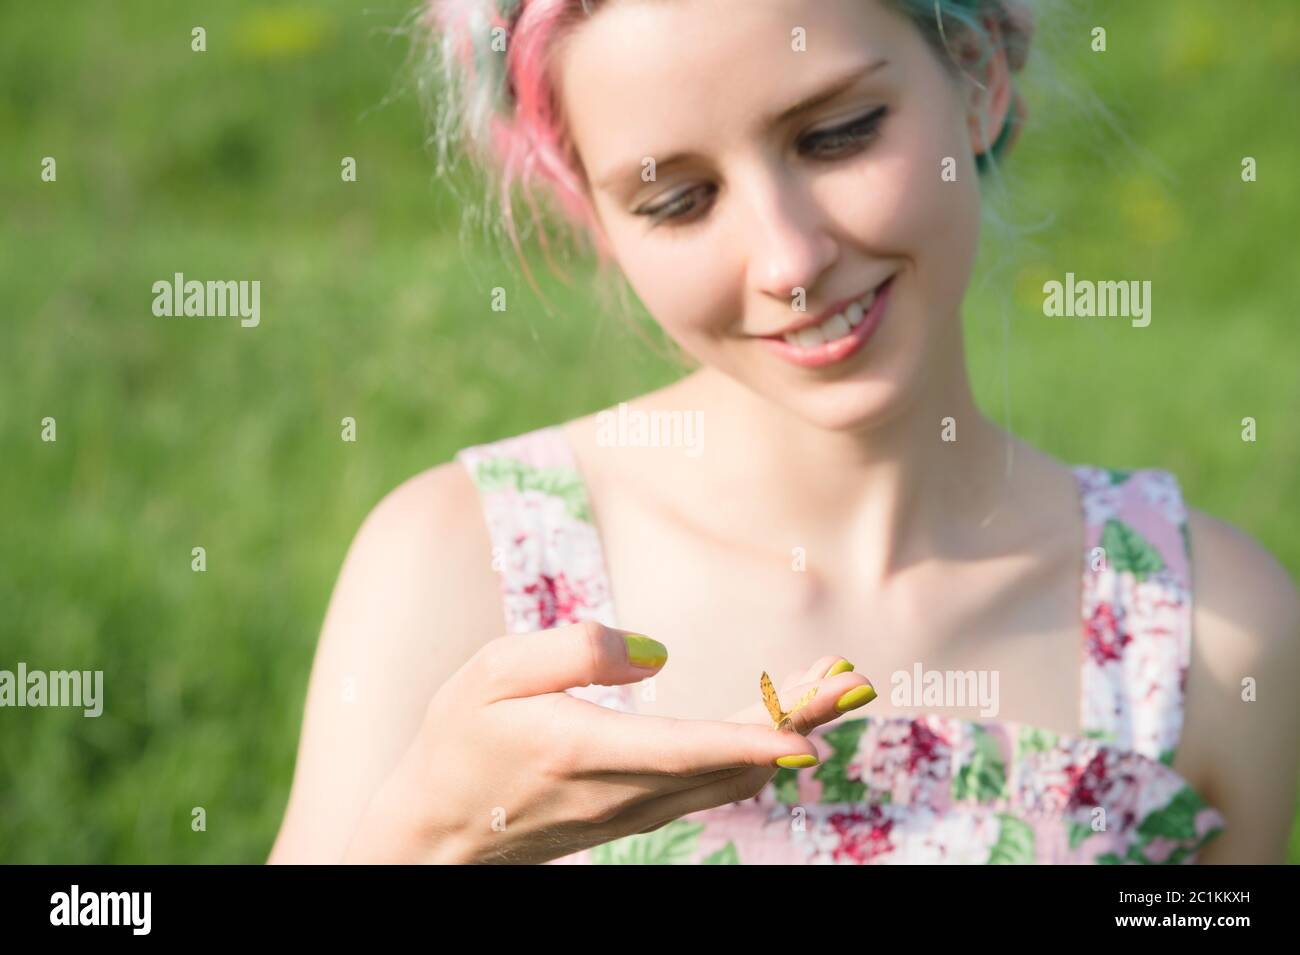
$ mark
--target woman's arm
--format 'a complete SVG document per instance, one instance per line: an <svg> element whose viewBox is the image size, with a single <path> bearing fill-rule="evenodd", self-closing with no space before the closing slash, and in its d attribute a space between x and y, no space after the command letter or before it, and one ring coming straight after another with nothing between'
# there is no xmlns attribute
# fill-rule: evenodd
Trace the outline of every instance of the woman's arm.
<svg viewBox="0 0 1300 955"><path fill-rule="evenodd" d="M1199 856L1202 863L1283 863L1296 809L1297 775L1300 769L1300 595L1288 573L1266 550L1232 526L1192 510L1189 525L1193 571L1194 627L1184 729L1175 766L1228 821L1224 834L1210 842ZM1255 701L1243 701L1243 679L1255 681Z"/></svg>
<svg viewBox="0 0 1300 955"><path fill-rule="evenodd" d="M413 477L386 496L365 519L347 554L326 615L308 688L295 773L286 814L267 863L339 862L368 804L412 741L435 691L485 643L504 631L501 597L477 492L463 468L454 461Z"/></svg>

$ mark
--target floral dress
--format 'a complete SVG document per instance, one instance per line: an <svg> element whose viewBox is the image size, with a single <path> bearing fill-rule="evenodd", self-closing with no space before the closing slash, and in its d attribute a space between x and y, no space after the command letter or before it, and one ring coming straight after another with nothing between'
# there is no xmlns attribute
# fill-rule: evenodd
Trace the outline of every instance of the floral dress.
<svg viewBox="0 0 1300 955"><path fill-rule="evenodd" d="M841 718L810 733L825 758L814 770L780 769L756 797L681 817L653 832L623 838L552 861L556 864L664 863L747 864L778 863L1190 863L1226 823L1171 766L1182 726L1191 637L1191 602L1186 510L1175 477L1157 469L1122 471L1079 465L1073 469L1085 522L1081 624L1081 736L1069 736L1011 721L959 719L938 715ZM591 618L616 627L607 572L586 489L564 431L557 426L463 449L456 455L478 487L502 587L508 633L535 632ZM636 713L637 685L573 687L570 695L623 712Z"/></svg>

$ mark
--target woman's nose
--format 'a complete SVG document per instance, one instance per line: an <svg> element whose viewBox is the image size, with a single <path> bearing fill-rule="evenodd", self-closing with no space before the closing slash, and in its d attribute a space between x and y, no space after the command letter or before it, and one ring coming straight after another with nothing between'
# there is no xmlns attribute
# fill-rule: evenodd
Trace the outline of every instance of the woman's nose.
<svg viewBox="0 0 1300 955"><path fill-rule="evenodd" d="M821 278L836 261L840 247L830 232L830 219L807 192L777 179L768 179L756 184L751 181L749 205L752 213L744 228L747 233L742 240L749 245L749 268L751 282L760 292L789 303L795 290L801 288L808 292L822 287Z"/></svg>

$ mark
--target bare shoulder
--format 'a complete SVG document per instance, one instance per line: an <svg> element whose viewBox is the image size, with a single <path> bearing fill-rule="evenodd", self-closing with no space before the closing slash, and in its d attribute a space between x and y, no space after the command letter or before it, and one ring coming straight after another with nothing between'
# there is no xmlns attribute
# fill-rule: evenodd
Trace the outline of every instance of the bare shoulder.
<svg viewBox="0 0 1300 955"><path fill-rule="evenodd" d="M463 595L465 586L471 587L467 596L480 598L478 607L491 606L495 617L500 617L500 597L495 573L491 570L491 547L478 490L461 463L452 461L421 472L398 485L376 504L360 527L348 558L364 565L378 565L378 569L392 576L410 572L429 590L447 589ZM398 561L399 557L425 559L423 567Z"/></svg>
<svg viewBox="0 0 1300 955"><path fill-rule="evenodd" d="M436 692L483 644L505 632L501 596L477 489L460 463L453 461L413 476L384 496L365 518L350 544L331 597L312 666L289 805L269 861L337 862L370 799L410 745Z"/></svg>
<svg viewBox="0 0 1300 955"><path fill-rule="evenodd" d="M1204 850L1202 862L1282 862L1293 817L1300 750L1300 700L1292 691L1300 677L1300 596L1290 574L1273 555L1244 532L1221 520L1190 509L1188 525L1193 587L1193 637L1183 738L1175 767L1200 787L1207 800L1227 817L1226 833Z"/></svg>
<svg viewBox="0 0 1300 955"><path fill-rule="evenodd" d="M403 652L418 673L421 661L437 659L440 672L448 659L467 657L481 644L505 631L499 578L492 566L491 544L476 487L462 464L452 461L414 475L386 494L364 519L347 553L331 605L329 624L362 628L362 619L350 619L354 609L370 624L363 629L388 643L388 652ZM335 630L327 624L325 638Z"/></svg>
<svg viewBox="0 0 1300 955"><path fill-rule="evenodd" d="M1274 555L1244 532L1222 520L1189 508L1189 530L1195 614L1195 638L1208 669L1226 680L1243 667L1266 661L1300 663L1300 595L1291 576Z"/></svg>

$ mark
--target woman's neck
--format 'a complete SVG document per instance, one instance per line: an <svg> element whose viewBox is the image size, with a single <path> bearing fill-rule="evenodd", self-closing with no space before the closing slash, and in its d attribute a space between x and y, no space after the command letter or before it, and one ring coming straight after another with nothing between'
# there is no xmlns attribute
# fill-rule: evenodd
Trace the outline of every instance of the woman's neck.
<svg viewBox="0 0 1300 955"><path fill-rule="evenodd" d="M910 401L890 416L853 430L831 431L803 419L714 369L704 368L646 398L643 407L703 412L704 432L703 453L697 457L673 456L674 463L658 472L658 485L675 486L674 500L700 512L690 516L706 524L716 521L732 528L745 527L775 544L837 554L853 563L857 574L883 581L914 561L938 557L961 559L999 548L998 538L1021 538L1024 529L1008 526L1013 512L1005 503L1015 494L1015 458L1024 446L978 412L962 361L943 374L932 372Z"/></svg>

